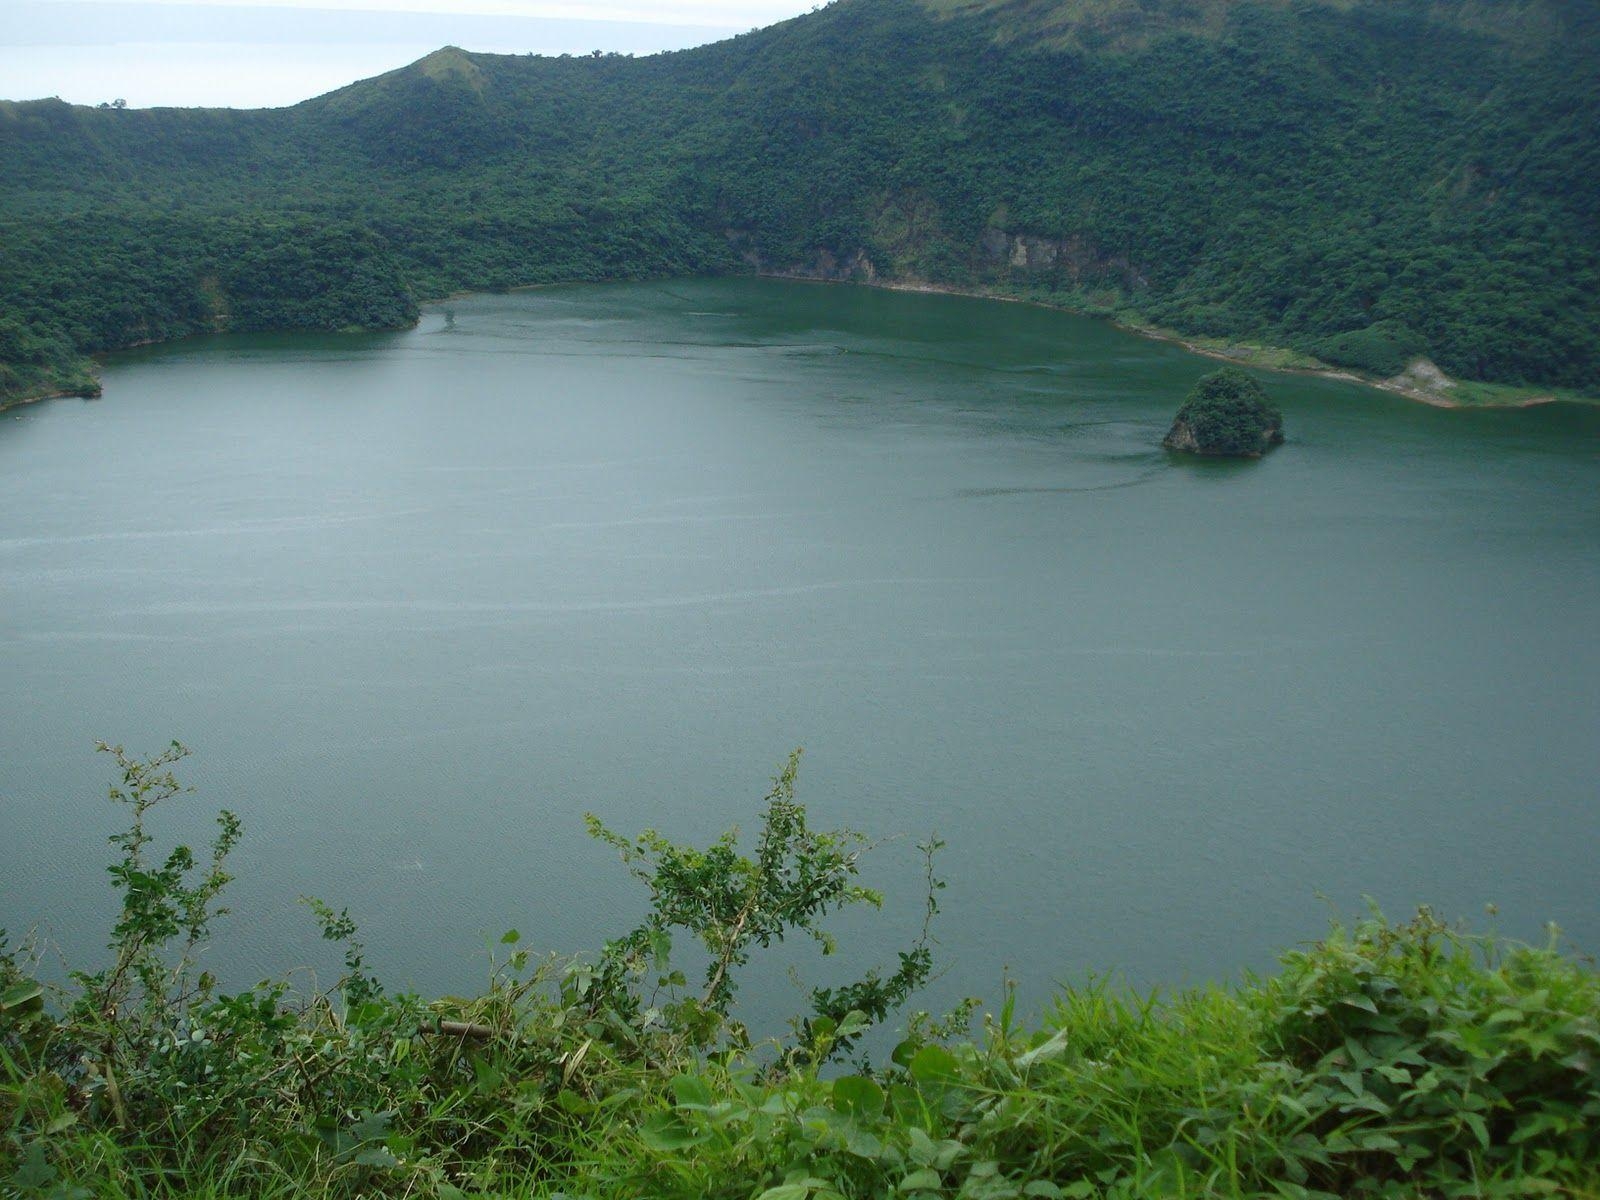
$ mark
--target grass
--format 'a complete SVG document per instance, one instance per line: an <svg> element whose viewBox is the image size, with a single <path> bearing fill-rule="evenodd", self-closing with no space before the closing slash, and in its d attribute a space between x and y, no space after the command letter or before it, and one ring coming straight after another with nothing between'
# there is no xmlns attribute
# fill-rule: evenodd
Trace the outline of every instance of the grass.
<svg viewBox="0 0 1600 1200"><path fill-rule="evenodd" d="M1541 403L1560 402L1591 405L1600 404L1600 398L1569 389L1499 384L1479 381L1457 380L1449 393L1451 400L1462 407L1525 407Z"/></svg>
<svg viewBox="0 0 1600 1200"><path fill-rule="evenodd" d="M780 1044L695 1050L669 1030L624 1029L547 987L548 967L519 984L502 975L487 995L465 1003L386 998L355 1012L312 998L276 997L287 1035L269 1055L251 1056L249 1025L217 1026L195 1054L255 1064L214 1085L170 1059L146 1061L122 1086L136 1117L123 1127L102 1089L62 1071L60 1055L21 1055L9 1030L0 1112L8 1124L0 1171L15 1196L96 1197L371 1195L817 1200L876 1197L1396 1196L1600 1195L1600 989L1590 969L1556 952L1466 936L1425 913L1400 926L1376 917L1287 956L1279 976L1169 995L1131 993L1104 980L1061 991L1035 1026L1017 1022L1009 1007L985 1016L980 1033L938 1038L919 1020L890 1063L846 1074L784 1059ZM490 1030L486 1037L424 1035L446 1016Z"/></svg>
<svg viewBox="0 0 1600 1200"><path fill-rule="evenodd" d="M854 891L857 834L810 831L793 796L794 759L776 780L753 858L728 834L703 850L598 830L652 891L652 919L595 955L534 961L508 932L479 997L430 999L388 992L370 971L349 914L312 902L325 937L344 945L346 974L330 992L297 993L281 978L229 996L191 969L194 948L209 936L239 823L224 812L210 857L154 852L145 814L184 793L170 770L185 752L176 748L149 761L116 754L122 777L111 792L132 814L111 874L124 899L107 966L54 993L33 980L29 952L0 940L0 1194L25 1200L338 1197L802 1200L1201 1197L1600 1197L1600 975L1556 944L1534 947L1466 933L1425 911L1400 924L1376 914L1284 955L1276 975L1188 991L1137 993L1102 979L1062 990L1035 1020L1020 1020L1010 994L996 1012L911 1013L887 1062L852 1060L861 1033L899 999L891 976L813 995L814 1011L780 1036L753 1038L721 998L764 938L805 929ZM670 966L671 932L690 930L721 962L701 992Z"/></svg>

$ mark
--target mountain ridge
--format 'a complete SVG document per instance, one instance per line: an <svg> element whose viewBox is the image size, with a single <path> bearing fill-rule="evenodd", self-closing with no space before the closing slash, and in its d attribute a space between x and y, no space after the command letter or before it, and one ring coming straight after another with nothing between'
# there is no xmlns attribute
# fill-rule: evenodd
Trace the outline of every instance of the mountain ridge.
<svg viewBox="0 0 1600 1200"><path fill-rule="evenodd" d="M102 110L45 101L0 105L0 233L10 251L0 264L1 396L27 390L30 362L65 366L132 341L226 327L343 327L409 319L419 298L517 284L749 270L1014 294L1166 328L1185 336L1273 344L1381 379L1423 356L1463 379L1600 391L1600 212L1589 180L1600 174L1596 4L1514 0L1500 34L1482 32L1482 0L1250 0L842 0L802 17L697 49L636 58L483 55L447 46L407 66L281 110ZM325 257L310 276L293 249L317 229ZM216 302L232 282L267 293L245 306ZM277 289L274 262L298 283Z"/></svg>
<svg viewBox="0 0 1600 1200"><path fill-rule="evenodd" d="M1149 39L1177 32L1216 39L1225 35L1231 14L1237 7L1235 0L920 0L929 11L948 16L986 16L993 21L996 39L1005 42L1031 38L1036 45L1054 48L1129 48L1147 44ZM1400 0L1414 14L1424 16L1430 23L1470 30L1528 53L1547 48L1581 17L1582 3L1566 6L1547 0ZM1346 14L1371 5L1372 0L1318 0L1319 6ZM1256 0L1261 7L1283 11L1305 6L1303 0Z"/></svg>

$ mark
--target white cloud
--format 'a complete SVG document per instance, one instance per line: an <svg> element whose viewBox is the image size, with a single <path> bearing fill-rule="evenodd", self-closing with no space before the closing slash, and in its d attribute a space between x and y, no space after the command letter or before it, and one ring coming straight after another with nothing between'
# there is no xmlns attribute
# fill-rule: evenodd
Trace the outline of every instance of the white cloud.
<svg viewBox="0 0 1600 1200"><path fill-rule="evenodd" d="M6 98L59 97L73 103L92 104L123 98L134 107L276 107L291 104L403 65L436 48L425 45L353 47L336 46L274 47L202 43L190 45L129 44L73 47L69 57L31 48L0 47L0 70Z"/></svg>
<svg viewBox="0 0 1600 1200"><path fill-rule="evenodd" d="M81 104L124 97L132 106L185 105L254 107L290 104L401 65L447 43L495 53L587 53L594 49L641 55L702 44L791 17L811 9L803 0L619 0L580 4L565 0L217 0L0 0L0 98L21 100L54 95Z"/></svg>
<svg viewBox="0 0 1600 1200"><path fill-rule="evenodd" d="M189 8L272 8L375 13L388 12L428 13L443 16L499 16L656 24L752 27L765 25L809 11L813 4L784 0L664 0L660 3L619 2L563 2L559 0L342 0L203 0L142 0L146 3ZM71 5L79 0L37 0L41 3Z"/></svg>

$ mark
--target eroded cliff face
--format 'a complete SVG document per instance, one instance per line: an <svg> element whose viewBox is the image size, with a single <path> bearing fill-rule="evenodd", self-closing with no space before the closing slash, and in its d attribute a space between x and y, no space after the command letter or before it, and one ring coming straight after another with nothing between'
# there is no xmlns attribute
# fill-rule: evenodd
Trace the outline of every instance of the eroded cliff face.
<svg viewBox="0 0 1600 1200"><path fill-rule="evenodd" d="M1163 447L1176 451L1202 454L1206 453L1201 444L1199 439L1192 426L1180 417L1174 423L1162 443Z"/></svg>
<svg viewBox="0 0 1600 1200"><path fill-rule="evenodd" d="M818 248L811 257L797 262L777 262L767 259L753 246L747 233L729 230L727 235L740 260L758 273L790 278L835 282L850 282L870 284L880 282L895 282L894 278L880 278L880 272L866 250L859 247L849 254L841 256L826 248Z"/></svg>
<svg viewBox="0 0 1600 1200"><path fill-rule="evenodd" d="M823 281L960 287L971 284L998 287L1042 284L1064 290L1091 288L1110 289L1129 299L1149 285L1144 271L1125 257L1104 254L1082 237L1053 238L991 226L984 230L975 244L964 248L924 240L912 245L902 241L872 247L858 246L846 253L820 246L800 260L777 260L762 254L751 230L726 229L728 242L742 261L759 273Z"/></svg>
<svg viewBox="0 0 1600 1200"><path fill-rule="evenodd" d="M1179 417L1161 443L1166 449L1209 457L1261 458L1268 450L1286 441L1281 421L1259 432L1251 444L1239 446L1221 446L1208 443L1190 422Z"/></svg>
<svg viewBox="0 0 1600 1200"><path fill-rule="evenodd" d="M1078 236L1055 239L990 226L980 237L978 248L983 265L992 270L1002 266L1021 272L1052 275L1074 287L1094 283L1113 283L1129 295L1149 285L1142 270L1125 257L1108 255Z"/></svg>

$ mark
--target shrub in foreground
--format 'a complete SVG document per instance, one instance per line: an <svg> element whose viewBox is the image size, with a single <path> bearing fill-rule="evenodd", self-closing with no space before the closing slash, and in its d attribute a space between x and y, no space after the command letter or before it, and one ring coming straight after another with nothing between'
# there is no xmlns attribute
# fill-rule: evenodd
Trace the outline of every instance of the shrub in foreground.
<svg viewBox="0 0 1600 1200"><path fill-rule="evenodd" d="M914 1013L887 1063L832 1067L927 974L926 929L892 974L812 993L812 1010L783 1037L756 1041L730 1015L734 979L757 947L874 894L855 885L859 836L811 831L793 795L793 761L774 784L752 856L729 834L704 850L595 828L652 890L651 917L592 958L533 961L508 933L481 997L434 1000L388 993L369 968L349 914L313 902L324 935L345 945L345 976L331 992L301 995L279 980L230 996L189 970L190 950L210 933L238 823L223 813L212 855L152 854L145 814L178 794L174 752L145 762L116 753L132 818L111 875L124 900L107 970L81 975L59 996L30 981L27 954L0 944L0 1189L22 1197L339 1195L677 1197L785 1200L1184 1196L1594 1196L1600 1179L1600 981L1589 967L1559 952L1467 935L1424 911L1402 925L1374 916L1285 957L1276 977L1164 996L1134 994L1101 980L1062 991L1034 1027L1019 1021L1011 998L972 1035L969 1006L942 1020ZM672 932L690 932L710 954L697 987L670 963Z"/></svg>

